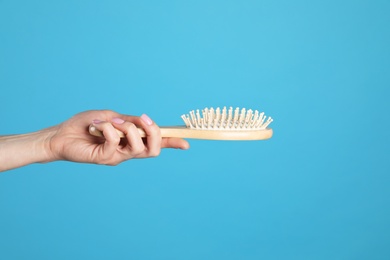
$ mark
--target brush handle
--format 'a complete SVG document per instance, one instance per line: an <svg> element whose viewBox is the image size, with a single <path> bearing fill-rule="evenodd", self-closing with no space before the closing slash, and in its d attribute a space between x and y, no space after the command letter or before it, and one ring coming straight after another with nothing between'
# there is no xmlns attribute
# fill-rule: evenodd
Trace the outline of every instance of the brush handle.
<svg viewBox="0 0 390 260"><path fill-rule="evenodd" d="M272 137L273 133L272 129L267 128L263 130L200 130L187 128L186 126L176 126L174 127L160 127L162 137L170 137L185 138L196 139L219 140L263 140L268 139ZM103 133L95 128L92 124L89 128L89 133L94 136L100 137L104 137ZM142 129L138 128L141 137L146 137L145 133ZM121 138L125 137L124 133L118 130L117 129L118 134Z"/></svg>

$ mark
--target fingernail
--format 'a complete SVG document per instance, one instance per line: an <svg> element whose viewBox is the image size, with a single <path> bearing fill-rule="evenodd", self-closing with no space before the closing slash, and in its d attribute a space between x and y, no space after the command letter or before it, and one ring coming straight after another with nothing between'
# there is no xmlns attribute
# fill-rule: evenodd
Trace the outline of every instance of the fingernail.
<svg viewBox="0 0 390 260"><path fill-rule="evenodd" d="M119 118L114 118L113 117L112 122L118 124L123 124L125 121L123 119Z"/></svg>
<svg viewBox="0 0 390 260"><path fill-rule="evenodd" d="M153 123L153 122L146 114L142 114L140 118L143 120L141 121L143 121L148 125L152 125Z"/></svg>
<svg viewBox="0 0 390 260"><path fill-rule="evenodd" d="M187 144L183 145L182 150L187 150L191 147L190 146L187 142Z"/></svg>
<svg viewBox="0 0 390 260"><path fill-rule="evenodd" d="M92 121L94 125L95 124L98 124L102 122L101 120L96 119Z"/></svg>

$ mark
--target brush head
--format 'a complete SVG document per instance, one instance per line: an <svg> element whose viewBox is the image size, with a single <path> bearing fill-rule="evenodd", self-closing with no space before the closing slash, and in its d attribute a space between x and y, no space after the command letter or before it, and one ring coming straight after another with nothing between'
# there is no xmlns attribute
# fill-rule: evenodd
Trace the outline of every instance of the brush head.
<svg viewBox="0 0 390 260"><path fill-rule="evenodd" d="M199 109L190 111L189 114L185 114L181 116L187 128L201 130L227 130L232 131L236 130L238 131L265 130L267 127L273 120L271 117L266 117L264 113L257 110L254 111L250 109L248 111L244 108L241 109L238 107L234 109L231 106L228 110L225 106L222 110L219 107L215 109L211 107L209 108L204 108L200 113Z"/></svg>

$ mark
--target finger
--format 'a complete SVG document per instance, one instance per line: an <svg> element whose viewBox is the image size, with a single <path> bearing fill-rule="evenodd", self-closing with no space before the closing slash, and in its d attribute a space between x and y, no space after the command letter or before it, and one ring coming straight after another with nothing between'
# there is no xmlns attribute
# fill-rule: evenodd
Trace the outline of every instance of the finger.
<svg viewBox="0 0 390 260"><path fill-rule="evenodd" d="M162 138L161 148L172 148L185 150L189 149L190 145L189 144L185 139L177 138L169 137L171 138Z"/></svg>
<svg viewBox="0 0 390 260"><path fill-rule="evenodd" d="M159 127L145 114L144 114L140 117L142 126L143 130L144 129L146 136L147 156L150 157L155 157L159 155L161 150L161 132Z"/></svg>
<svg viewBox="0 0 390 260"><path fill-rule="evenodd" d="M131 116L125 115L120 118L127 120L128 120L133 123L139 128L143 129L145 133L145 135L146 141L145 139L146 150L145 154L139 156L139 158L150 157L155 157L159 155L161 150L161 132L159 127L145 114L144 113L141 117Z"/></svg>
<svg viewBox="0 0 390 260"><path fill-rule="evenodd" d="M105 137L105 141L103 145L103 155L111 155L116 152L118 146L120 142L120 138L117 132L111 123L104 121L94 120L93 122L93 126L98 130L102 132L104 137Z"/></svg>
<svg viewBox="0 0 390 260"><path fill-rule="evenodd" d="M114 126L114 127L124 133L127 141L127 145L126 146L123 150L127 150L128 151L130 156L134 157L141 154L145 151L145 146L135 124L125 121L119 118L115 118L111 120Z"/></svg>

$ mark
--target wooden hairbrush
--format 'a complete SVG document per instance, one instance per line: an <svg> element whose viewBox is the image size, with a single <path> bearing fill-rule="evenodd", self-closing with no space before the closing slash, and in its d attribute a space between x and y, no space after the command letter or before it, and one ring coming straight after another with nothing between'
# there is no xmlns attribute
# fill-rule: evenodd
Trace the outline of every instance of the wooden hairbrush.
<svg viewBox="0 0 390 260"><path fill-rule="evenodd" d="M189 114L185 114L181 116L185 124L184 126L160 127L162 137L172 137L198 139L217 140L263 140L271 138L273 133L272 129L266 127L274 120L270 117L266 117L263 112L249 110L237 108L233 111L231 106L228 110L225 106L223 109L217 108L205 108L200 113L199 109L190 111ZM98 130L92 125L90 125L89 130L90 134L99 137L104 137L102 132ZM139 132L142 138L146 136L144 131L139 128ZM124 133L118 130L117 131L121 138L125 137Z"/></svg>

